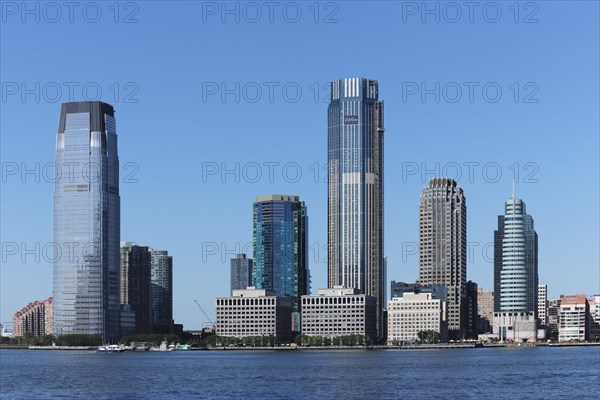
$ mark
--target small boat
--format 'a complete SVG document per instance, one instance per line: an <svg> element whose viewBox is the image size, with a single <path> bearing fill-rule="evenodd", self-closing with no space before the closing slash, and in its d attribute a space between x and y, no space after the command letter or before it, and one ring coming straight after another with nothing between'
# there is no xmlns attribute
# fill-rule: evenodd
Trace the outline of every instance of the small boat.
<svg viewBox="0 0 600 400"><path fill-rule="evenodd" d="M101 353L119 353L124 352L124 349L117 345L104 345L106 346L101 346L94 352Z"/></svg>
<svg viewBox="0 0 600 400"><path fill-rule="evenodd" d="M149 351L151 346L150 345L149 343L145 342L131 342L130 346L132 347L133 351L138 351L136 352L145 351Z"/></svg>
<svg viewBox="0 0 600 400"><path fill-rule="evenodd" d="M180 351L186 351L190 350L190 349L189 345L185 344L178 344L175 346L175 350Z"/></svg>
<svg viewBox="0 0 600 400"><path fill-rule="evenodd" d="M154 346L150 348L150 351L159 351L163 352L168 351L173 351L173 347L169 346L168 345L166 341L167 340L163 341L159 347Z"/></svg>

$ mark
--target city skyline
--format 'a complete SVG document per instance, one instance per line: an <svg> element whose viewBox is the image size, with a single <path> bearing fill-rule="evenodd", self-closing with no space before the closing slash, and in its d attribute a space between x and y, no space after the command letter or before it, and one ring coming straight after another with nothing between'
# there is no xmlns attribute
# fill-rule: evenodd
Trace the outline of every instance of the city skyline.
<svg viewBox="0 0 600 400"><path fill-rule="evenodd" d="M215 297L227 293L229 259L250 246L252 223L248 208L256 196L266 193L296 193L310 206L309 252L313 291L327 286L326 126L329 90L327 83L338 78L364 76L378 80L386 109L385 234L388 280L414 282L418 275L417 197L430 178L444 175L457 181L469 198L468 276L483 289L493 288L493 232L514 178L520 195L534 213L540 240L540 281L547 283L549 300L565 294L598 292L598 210L592 200L598 198L598 98L597 58L589 56L598 50L596 11L541 2L536 24L514 23L511 11L504 7L501 22L493 24L478 19L475 23L421 22L418 15L402 21L400 3L370 8L355 2L339 3L338 23L238 23L213 17L201 24L199 5L190 3L188 14L155 2L141 3L138 24L115 24L106 17L98 24L84 23L23 23L14 15L2 28L2 75L6 90L1 109L2 155L5 179L2 184L2 216L1 321L9 321L13 313L32 300L51 296L52 262L43 252L52 253L51 182L57 115L61 102L100 98L118 110L122 222L121 239L141 243L157 243L175 257L174 318L188 327L200 327L203 317L192 302L195 298L207 309ZM558 182L562 192L570 196L572 214L558 213L548 199L555 198ZM97 47L89 45L91 34L100 35L110 44L111 58L99 58ZM332 46L322 38L354 37L354 46ZM357 33L355 28L365 21L376 21L382 30ZM143 51L134 56L132 48L146 49L149 43L156 43L163 55ZM40 54L61 60L39 69ZM483 97L484 86L492 97L497 86L503 93L498 101ZM452 104L456 82L462 91L460 99ZM62 89L62 96L52 96L53 81ZM293 102L297 86L303 91L299 101ZM10 96L11 82L15 82L19 92ZM261 97L255 96L253 82L261 88ZM473 82L473 100L469 100L469 82ZM268 82L274 82L271 102ZM156 33L164 23L169 29ZM306 8L303 17L313 16Z"/></svg>
<svg viewBox="0 0 600 400"><path fill-rule="evenodd" d="M83 107L87 109L88 105L86 104L91 104L93 109L94 104L99 103L99 102L94 103L95 102L81 102L77 103L66 103L69 104L78 104L74 106L72 105L70 106L66 105L68 106L63 105L63 109L66 107L75 107L76 111L80 111L78 110L82 107L81 105L85 103L86 105L84 105ZM515 199L513 193L513 197L506 202L507 211L509 207L509 202L514 201L512 202L516 201L519 202L519 207L522 207L524 210L524 203L519 199ZM430 188L432 184L432 182L443 181L448 181L453 182L453 180L452 179L444 178L435 178L430 181ZM262 196L262 198L260 201L265 201L269 200L270 201L274 200L274 196L278 196L283 197L279 195L271 195L269 196ZM91 124L100 124L102 123L97 121L99 121L99 117L97 116L92 116L90 120L92 121ZM172 304L172 282L170 282L171 286L171 289L167 291L168 295L166 296L171 296L171 300L169 300ZM67 118L63 118L63 112L61 112L61 120L60 125L61 129L65 124L62 120ZM166 255L166 252L158 251L152 251L150 252L158 254L161 253L165 253ZM107 107L112 107L111 105L105 104L104 106L100 106L102 107L109 106ZM69 181L73 181L73 177L69 177ZM537 249L537 234L536 236L536 241L535 239L536 247ZM84 172L80 171L82 177L83 175L84 177ZM256 283L252 281L249 283L253 285ZM423 188L424 192L423 192L424 194L427 187L426 187ZM132 245L132 244L128 242L127 241L127 245ZM513 180L513 191L515 183ZM260 197L256 199L256 202L258 202ZM537 312L537 304L535 310L536 314ZM537 301L537 291L535 294ZM516 207L513 203L512 208ZM528 224L533 225L532 221ZM291 196L297 198L299 196ZM526 217L530 218L530 216L526 215ZM389 282L385 282L386 286ZM173 321L171 318L171 323L172 325ZM91 138L94 136L92 135L89 137ZM172 267L172 260L171 262L171 269ZM427 283L424 281L420 283ZM168 324L167 323L163 321L164 324ZM157 300L152 301L155 303ZM100 104L104 104L104 103L100 102ZM154 304L152 308L155 308ZM152 322L156 324L156 322L152 321ZM77 128L81 129L82 128L76 127ZM133 246L137 247L138 246L134 245ZM533 295L531 296L533 300ZM537 276L537 272L536 273L536 278ZM372 82L376 82L378 81L374 81ZM113 113L114 115L114 111L112 111ZM462 190L461 188L461 192L462 194ZM537 255L537 251L536 249L536 253ZM153 317L153 319L155 318L157 317ZM496 297L499 298L499 296ZM106 175L108 174L103 174ZM464 201L463 204L465 203ZM537 267L536 270L537 271Z"/></svg>
<svg viewBox="0 0 600 400"><path fill-rule="evenodd" d="M600 341L600 1L577 0L464 1L315 1L166 0L80 1L0 0L0 397L21 398L285 398L387 399L424 397L426 386L431 397L484 398L543 397L593 398L600 390L597 367Z"/></svg>

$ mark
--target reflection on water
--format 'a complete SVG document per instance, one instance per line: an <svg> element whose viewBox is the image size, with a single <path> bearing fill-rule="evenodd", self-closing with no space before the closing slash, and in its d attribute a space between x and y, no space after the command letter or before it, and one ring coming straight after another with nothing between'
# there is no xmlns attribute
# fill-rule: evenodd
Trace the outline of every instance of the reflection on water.
<svg viewBox="0 0 600 400"><path fill-rule="evenodd" d="M365 350L295 351L228 351L158 352L101 354L92 352L0 350L0 397L8 399L55 399L62 398L115 399L258 398L288 399L309 398L351 399L402 398L572 398L587 399L597 398L600 388L600 347L581 348L503 348L425 351Z"/></svg>

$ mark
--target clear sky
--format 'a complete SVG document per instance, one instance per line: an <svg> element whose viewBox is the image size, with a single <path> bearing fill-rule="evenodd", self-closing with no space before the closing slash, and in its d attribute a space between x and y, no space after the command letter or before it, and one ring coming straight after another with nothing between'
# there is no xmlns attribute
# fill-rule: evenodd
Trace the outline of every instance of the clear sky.
<svg viewBox="0 0 600 400"><path fill-rule="evenodd" d="M14 312L29 302L52 294L51 240L54 147L61 101L100 100L115 104L121 176L121 240L168 250L174 258L174 318L188 329L199 328L206 319L193 303L195 298L214 316L214 298L229 293L229 258L239 251L252 252L252 203L256 196L275 193L300 195L308 207L312 291L326 286L326 229L327 83L343 77L363 77L380 80L380 96L385 102L385 252L388 258L388 280L414 281L418 276L418 202L421 191L431 177L442 175L457 178L467 197L469 250L468 277L487 289L493 288L493 230L517 179L517 196L525 201L539 236L539 277L548 286L551 299L562 294L599 293L599 9L596 1L487 2L466 6L461 2L303 2L219 2L180 1L76 2L71 10L61 2L3 2L0 45L2 190L1 195L1 224L0 321L10 321Z"/></svg>

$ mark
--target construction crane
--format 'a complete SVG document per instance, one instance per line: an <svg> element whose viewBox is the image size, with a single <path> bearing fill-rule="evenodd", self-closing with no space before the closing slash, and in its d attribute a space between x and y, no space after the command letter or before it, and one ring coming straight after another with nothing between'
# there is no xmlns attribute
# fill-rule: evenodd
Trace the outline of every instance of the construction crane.
<svg viewBox="0 0 600 400"><path fill-rule="evenodd" d="M212 324L212 330L215 331L216 327L216 322L211 319L210 317L202 307L198 301L194 299L194 301L197 306L201 311L209 323L210 324Z"/></svg>

